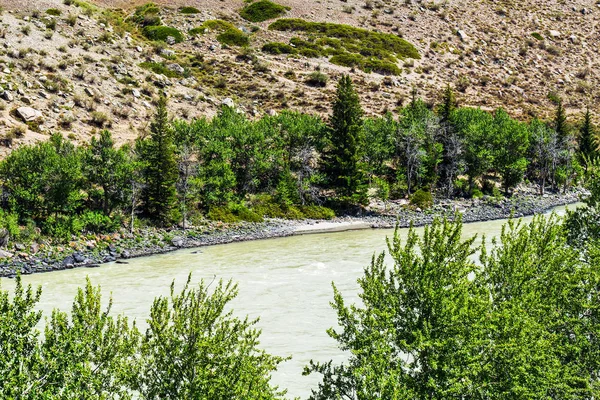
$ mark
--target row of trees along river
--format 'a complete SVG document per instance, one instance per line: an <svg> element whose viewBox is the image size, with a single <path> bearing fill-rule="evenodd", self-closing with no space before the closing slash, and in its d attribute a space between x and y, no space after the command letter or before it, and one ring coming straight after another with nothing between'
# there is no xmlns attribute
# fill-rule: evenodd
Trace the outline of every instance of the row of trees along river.
<svg viewBox="0 0 600 400"><path fill-rule="evenodd" d="M568 123L561 100L554 95L555 117L549 121L533 120L524 122L511 118L502 108L492 112L458 106L450 86L443 92L438 106L429 106L414 95L409 104L399 110L397 119L388 113L380 117L365 118L356 92L349 77L340 78L329 119L288 111L251 121L231 108L225 107L211 120L171 121L167 115L165 98L160 99L148 133L117 149L109 131L103 131L87 145L76 146L57 133L45 142L17 148L0 163L0 180L2 184L1 223L14 236L24 236L23 241L39 227L44 235L60 240L86 232L110 232L127 223L132 228L138 223L167 227L177 223L188 225L206 217L227 222L239 220L260 221L263 217L308 218L330 218L336 212L356 211L357 207L368 203L370 194L385 200L407 197L428 200L433 193L443 197L478 197L484 195L510 195L515 186L524 181L538 185L541 193L548 188L554 191L562 190L580 182L589 159L596 155L594 127L588 110L576 124Z"/></svg>

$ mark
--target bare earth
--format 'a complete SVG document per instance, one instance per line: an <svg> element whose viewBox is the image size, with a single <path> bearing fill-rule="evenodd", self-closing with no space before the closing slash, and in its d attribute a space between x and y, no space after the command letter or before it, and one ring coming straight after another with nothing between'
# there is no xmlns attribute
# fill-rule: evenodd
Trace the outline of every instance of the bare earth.
<svg viewBox="0 0 600 400"><path fill-rule="evenodd" d="M600 4L590 0L546 1L455 0L427 2L404 0L325 0L321 1L281 0L277 2L292 8L285 17L343 23L400 35L418 48L422 60L404 63L403 75L392 79L330 64L326 59L266 55L259 49L267 41L287 42L292 34L267 30L270 20L256 25L239 18L238 10L245 4L243 0L182 0L156 1L171 9L164 12L163 21L185 32L208 19L225 18L245 29L255 25L261 28L252 36L251 45L262 68L258 69L239 56L242 50L220 46L213 33L167 47L178 56L201 55L210 69L202 78L161 78L139 66L142 61L164 61L147 41L136 35L120 37L111 26L102 25L101 9L91 16L85 16L80 8L64 5L62 0L0 0L3 9L0 42L0 84L14 95L12 101L0 100L0 127L4 136L23 123L13 115L17 107L28 105L43 113L42 125L13 140L13 147L45 138L51 132L60 131L77 141L84 143L100 128L92 122L92 112L106 114L107 126L121 143L131 141L146 129L159 90L154 83L161 80L169 96L172 116L185 119L214 115L224 99L231 98L237 107L251 118L288 108L323 115L328 114L337 76L351 72L361 95L361 99L368 114L380 114L406 103L414 86L427 101L436 102L445 84L456 86L461 104L491 109L503 106L513 115L526 119L535 116L547 116L552 105L547 98L549 91L560 94L574 120L588 104L597 117L599 98L599 36ZM304 84L305 76L318 67L331 78L326 88L313 88ZM52 7L62 10L55 33L49 37L42 19L50 18L44 11ZM96 0L99 7L122 8L129 12L144 1ZM179 14L176 8L183 5L198 7L202 12L192 17ZM48 90L47 80L62 78L65 84L57 90ZM79 15L75 26L68 25L65 20L68 15ZM289 79L283 75L292 70L297 77ZM542 40L534 39L533 32L541 34ZM0 155L11 150L3 146ZM140 92L133 96L132 88Z"/></svg>

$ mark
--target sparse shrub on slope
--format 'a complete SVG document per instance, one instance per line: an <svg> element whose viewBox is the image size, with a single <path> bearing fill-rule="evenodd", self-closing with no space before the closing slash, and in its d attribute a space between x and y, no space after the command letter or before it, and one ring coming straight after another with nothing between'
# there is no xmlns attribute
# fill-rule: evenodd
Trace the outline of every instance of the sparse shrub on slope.
<svg viewBox="0 0 600 400"><path fill-rule="evenodd" d="M282 15L291 8L280 5L268 0L261 0L245 6L240 12L240 15L245 19L252 22L262 22L267 20L276 18Z"/></svg>
<svg viewBox="0 0 600 400"><path fill-rule="evenodd" d="M175 28L166 26L146 26L142 31L145 37L151 40L160 41L166 41L169 36L173 37L176 43L181 43L184 39L183 34Z"/></svg>

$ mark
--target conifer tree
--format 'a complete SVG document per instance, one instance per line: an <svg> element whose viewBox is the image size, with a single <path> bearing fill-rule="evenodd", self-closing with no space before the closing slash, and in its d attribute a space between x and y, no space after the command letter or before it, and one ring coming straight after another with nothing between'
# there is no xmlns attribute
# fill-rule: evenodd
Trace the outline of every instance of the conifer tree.
<svg viewBox="0 0 600 400"><path fill-rule="evenodd" d="M337 197L343 202L364 204L366 200L365 174L361 165L364 144L363 119L363 111L360 104L360 99L354 88L350 77L344 74L338 83L336 97L333 103L333 110L329 125L329 148L325 156L326 172L332 187L335 189Z"/></svg>
<svg viewBox="0 0 600 400"><path fill-rule="evenodd" d="M150 126L150 138L140 142L142 148L140 152L143 165L143 175L145 182L145 186L143 194L144 211L147 216L163 226L173 222L173 211L176 204L176 184L178 177L178 168L175 156L175 147L173 143L173 131L168 119L168 115L166 107L167 101L163 95L158 102L156 114Z"/></svg>
<svg viewBox="0 0 600 400"><path fill-rule="evenodd" d="M567 122L566 118L566 114L561 99L557 99L556 102L557 107L554 122L554 127L557 133L558 140L561 145L565 145L567 140L568 132Z"/></svg>
<svg viewBox="0 0 600 400"><path fill-rule="evenodd" d="M587 171L587 161L592 158L596 155L596 148L594 142L595 134L593 125L591 119L591 113L588 107L584 115L584 119L580 129L579 144L579 149L581 160L586 167Z"/></svg>

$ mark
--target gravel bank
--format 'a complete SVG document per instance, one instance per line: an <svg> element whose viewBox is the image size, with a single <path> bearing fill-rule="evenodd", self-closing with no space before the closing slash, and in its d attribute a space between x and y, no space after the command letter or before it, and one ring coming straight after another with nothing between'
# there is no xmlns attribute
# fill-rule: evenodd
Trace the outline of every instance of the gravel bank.
<svg viewBox="0 0 600 400"><path fill-rule="evenodd" d="M19 270L22 274L48 272L79 267L93 268L109 262L126 263L129 258L145 256L169 252L182 248L190 248L245 241L289 236L300 234L370 228L392 228L398 223L400 227L407 227L412 223L416 226L428 224L437 216L446 216L451 218L457 213L461 213L464 223L519 217L543 213L554 207L579 202L579 191L563 195L548 195L543 197L532 195L522 195L507 199L450 200L438 202L429 210L423 211L406 209L399 204L390 203L385 206L385 212L371 213L358 217L340 217L330 221L302 221L270 220L263 223L246 223L231 225L212 223L206 226L187 230L163 230L151 229L138 231L133 234L122 232L111 235L100 235L93 238L83 238L63 246L43 244L34 244L27 246L16 244L0 263L0 277L14 277Z"/></svg>

